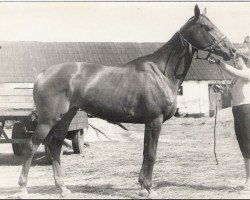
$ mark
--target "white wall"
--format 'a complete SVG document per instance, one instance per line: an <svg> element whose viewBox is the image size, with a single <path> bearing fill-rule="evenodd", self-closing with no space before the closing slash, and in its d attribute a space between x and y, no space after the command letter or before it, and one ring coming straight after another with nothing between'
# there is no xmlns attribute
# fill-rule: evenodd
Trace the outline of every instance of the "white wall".
<svg viewBox="0 0 250 200"><path fill-rule="evenodd" d="M205 115L205 116L209 116L209 93L208 86L209 82L207 81L184 81L182 85L183 87L183 95L178 95L177 98L177 106L179 109L181 113L195 114L199 114L201 113Z"/></svg>
<svg viewBox="0 0 250 200"><path fill-rule="evenodd" d="M0 110L4 110L19 109L25 109L29 110L34 108L33 91L33 83L0 83Z"/></svg>
<svg viewBox="0 0 250 200"><path fill-rule="evenodd" d="M0 89L7 89L22 88L33 88L34 84L35 83L0 83ZM0 94L1 96L1 92Z"/></svg>

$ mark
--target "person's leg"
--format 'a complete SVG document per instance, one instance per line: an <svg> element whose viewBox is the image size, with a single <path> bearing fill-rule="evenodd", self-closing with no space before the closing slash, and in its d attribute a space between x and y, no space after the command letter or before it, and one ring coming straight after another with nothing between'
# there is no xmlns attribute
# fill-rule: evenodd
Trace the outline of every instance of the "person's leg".
<svg viewBox="0 0 250 200"><path fill-rule="evenodd" d="M250 190L250 159L248 158L244 158L245 167L246 173L246 181L244 187L245 189Z"/></svg>
<svg viewBox="0 0 250 200"><path fill-rule="evenodd" d="M247 191L249 190L250 192L250 122L250 105L240 105L242 106L237 106L237 108L233 110L234 117L235 123L235 131L242 155L244 159L245 168L246 176L246 180L244 186L244 190Z"/></svg>
<svg viewBox="0 0 250 200"><path fill-rule="evenodd" d="M243 144L243 149L242 154L244 158L245 169L246 175L246 180L245 185L244 185L246 190L250 190L250 122L250 105L243 105L241 111L242 115L240 119L240 125L242 134Z"/></svg>
<svg viewBox="0 0 250 200"><path fill-rule="evenodd" d="M241 125L240 120L242 117L242 116L239 106L234 106L232 110L233 111L234 121L234 128L236 136L239 146L240 150L242 154L242 156L244 151L243 144L243 134L241 130L241 126L239 125ZM247 166L247 161L244 157L244 155L243 157L245 162L245 168L246 174L248 173ZM243 188L247 187L247 181L243 184ZM246 177L248 177L247 174ZM240 187L242 187L241 185Z"/></svg>

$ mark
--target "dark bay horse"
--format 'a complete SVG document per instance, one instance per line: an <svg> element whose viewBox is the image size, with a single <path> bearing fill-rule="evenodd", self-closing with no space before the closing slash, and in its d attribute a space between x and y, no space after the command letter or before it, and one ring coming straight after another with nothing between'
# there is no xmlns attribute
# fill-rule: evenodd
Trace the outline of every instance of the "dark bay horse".
<svg viewBox="0 0 250 200"><path fill-rule="evenodd" d="M112 122L129 123L141 123L145 124L144 146L143 155L143 161L139 177L139 181L141 188L139 195L146 197L151 197L154 193L152 189L152 177L153 167L156 159L156 155L158 140L161 129L163 123L174 115L176 111L176 103L178 87L183 80L191 64L194 52L198 50L204 50L220 56L227 60L233 57L235 50L234 46L230 42L206 16L200 13L199 7L195 5L194 14L166 44L152 54L138 58L121 66L106 66L88 63L79 62L59 64L48 68L42 73L38 77L34 87L34 99L38 116L38 124L30 142L27 146L22 171L19 180L19 184L21 188L21 194L27 194L27 184L28 174L32 159L39 145L45 140L49 145L53 159L53 168L55 185L61 189L63 197L70 192L66 187L62 179L62 175L60 163L60 155L62 144L67 132L70 123L79 108L95 116Z"/></svg>

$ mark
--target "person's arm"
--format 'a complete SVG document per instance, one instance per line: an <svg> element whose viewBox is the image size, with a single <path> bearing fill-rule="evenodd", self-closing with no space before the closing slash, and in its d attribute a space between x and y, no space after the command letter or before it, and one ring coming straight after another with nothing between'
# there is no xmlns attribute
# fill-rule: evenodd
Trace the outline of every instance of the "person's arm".
<svg viewBox="0 0 250 200"><path fill-rule="evenodd" d="M211 57L207 59L209 60L208 61L213 64L215 64L215 63L224 70L233 76L239 78L243 79L247 81L250 81L250 70L242 69L243 70L237 69L228 64L223 62L218 59L216 59Z"/></svg>
<svg viewBox="0 0 250 200"><path fill-rule="evenodd" d="M223 62L221 62L220 61L219 66L230 74L234 76L245 80L250 81L250 71L245 69L241 69L243 70L235 68L230 65Z"/></svg>

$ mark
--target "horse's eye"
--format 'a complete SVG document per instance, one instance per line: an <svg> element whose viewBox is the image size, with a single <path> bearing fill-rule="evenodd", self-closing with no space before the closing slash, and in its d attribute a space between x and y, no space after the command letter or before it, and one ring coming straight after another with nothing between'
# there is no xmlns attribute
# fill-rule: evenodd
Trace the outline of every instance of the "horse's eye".
<svg viewBox="0 0 250 200"><path fill-rule="evenodd" d="M202 24L198 24L196 25L198 28L202 28L204 26Z"/></svg>
<svg viewBox="0 0 250 200"><path fill-rule="evenodd" d="M207 32L211 31L210 27L206 26L205 25L205 29Z"/></svg>
<svg viewBox="0 0 250 200"><path fill-rule="evenodd" d="M206 31L208 31L208 32L213 30L214 28L210 26L206 26Z"/></svg>

